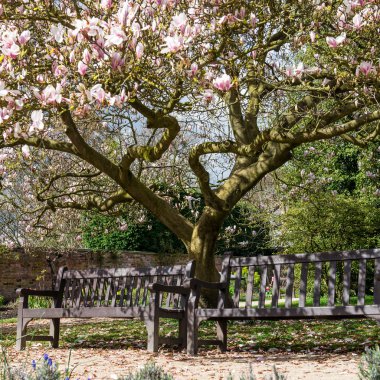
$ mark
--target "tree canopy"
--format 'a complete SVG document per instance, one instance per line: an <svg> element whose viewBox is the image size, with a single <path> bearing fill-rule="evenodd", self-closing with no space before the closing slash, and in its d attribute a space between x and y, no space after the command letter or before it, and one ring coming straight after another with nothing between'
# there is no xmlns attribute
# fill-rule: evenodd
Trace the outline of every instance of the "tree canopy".
<svg viewBox="0 0 380 380"><path fill-rule="evenodd" d="M28 162L30 179L24 191L33 192L42 205L38 211L40 215L60 209L98 210L107 211L127 202L136 202L151 212L181 240L198 263L197 276L214 279L217 275L212 262L217 237L224 220L240 199L258 184L261 179L291 159L293 150L301 144L338 137L358 146L363 147L379 135L379 66L380 46L379 31L380 9L378 0L313 1L277 0L191 0L139 0L135 1L91 0L36 0L32 1L2 0L0 4L0 132L0 170L4 195L20 179L15 174L23 163ZM170 200L152 185L152 178L167 176L177 183L178 167L189 169L188 184L194 186L195 180L206 204L196 220L184 217Z"/></svg>

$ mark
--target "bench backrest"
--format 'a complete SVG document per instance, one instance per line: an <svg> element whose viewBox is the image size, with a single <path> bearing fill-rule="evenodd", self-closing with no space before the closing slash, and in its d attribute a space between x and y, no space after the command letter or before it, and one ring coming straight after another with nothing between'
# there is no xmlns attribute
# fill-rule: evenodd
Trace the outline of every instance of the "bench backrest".
<svg viewBox="0 0 380 380"><path fill-rule="evenodd" d="M195 262L191 261L187 265L161 266L150 268L122 268L100 269L74 270L67 270L67 268L60 268L56 284L56 290L60 290L62 297L62 307L66 308L83 307L113 307L117 306L122 307L147 306L150 302L150 292L148 289L148 285L155 282L167 285L181 285L186 278L190 278L194 276L195 266ZM161 301L167 307L183 307L179 304L182 299L177 295L167 294L163 294Z"/></svg>
<svg viewBox="0 0 380 380"><path fill-rule="evenodd" d="M221 277L221 281L228 281L230 293L233 300L233 308L272 308L283 307L287 308L296 307L334 306L363 305L367 304L380 305L380 249L338 252L329 252L310 254L300 254L248 257L233 257L226 255L223 261Z"/></svg>

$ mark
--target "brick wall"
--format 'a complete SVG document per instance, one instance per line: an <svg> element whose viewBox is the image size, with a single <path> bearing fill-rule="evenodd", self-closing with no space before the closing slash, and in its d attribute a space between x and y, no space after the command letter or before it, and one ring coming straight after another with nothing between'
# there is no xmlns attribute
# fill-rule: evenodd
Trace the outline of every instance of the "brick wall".
<svg viewBox="0 0 380 380"><path fill-rule="evenodd" d="M39 288L50 288L52 283L52 273L56 273L57 269L61 266L67 266L73 269L95 268L128 267L145 267L161 265L165 265L182 264L188 261L187 255L165 255L149 252L137 252L133 251L121 252L96 252L88 250L59 250L35 249L31 250L21 248L5 252L0 252L0 295L4 296L7 301L14 299L16 297L15 290L20 287Z"/></svg>

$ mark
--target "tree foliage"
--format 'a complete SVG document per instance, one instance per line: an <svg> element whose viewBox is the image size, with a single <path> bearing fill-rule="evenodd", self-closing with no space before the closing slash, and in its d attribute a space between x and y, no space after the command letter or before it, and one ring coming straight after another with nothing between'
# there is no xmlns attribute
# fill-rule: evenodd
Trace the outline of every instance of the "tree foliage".
<svg viewBox="0 0 380 380"><path fill-rule="evenodd" d="M376 143L366 149L362 150L345 142L331 142L326 144L319 143L307 146L295 152L295 159L280 171L279 178L281 182L280 189L283 199L284 212L280 218L280 233L278 237L279 244L284 246L292 252L309 252L343 250L366 248L374 248L380 245L380 200L378 188L380 161L380 152Z"/></svg>

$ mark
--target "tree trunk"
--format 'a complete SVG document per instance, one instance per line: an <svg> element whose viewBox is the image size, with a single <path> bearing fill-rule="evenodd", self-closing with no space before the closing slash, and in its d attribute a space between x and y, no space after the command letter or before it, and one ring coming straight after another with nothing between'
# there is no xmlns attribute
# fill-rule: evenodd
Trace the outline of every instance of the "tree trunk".
<svg viewBox="0 0 380 380"><path fill-rule="evenodd" d="M189 254L191 258L196 260L196 277L204 281L215 282L219 281L220 276L215 264L215 257L214 255L217 238L224 220L228 213L218 211L207 206L196 225L193 231ZM203 299L207 305L211 306L216 305L217 296L217 292L206 291L202 293Z"/></svg>

